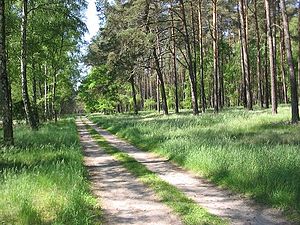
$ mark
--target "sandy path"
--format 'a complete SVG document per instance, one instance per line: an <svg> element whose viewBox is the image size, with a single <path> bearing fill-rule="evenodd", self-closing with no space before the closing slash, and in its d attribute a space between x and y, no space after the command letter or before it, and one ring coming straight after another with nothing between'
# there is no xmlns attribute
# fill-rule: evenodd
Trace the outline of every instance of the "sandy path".
<svg viewBox="0 0 300 225"><path fill-rule="evenodd" d="M169 162L165 159L148 152L144 152L104 130L98 127L90 121L85 121L94 128L113 146L127 153L143 164L150 170L156 173L164 180L175 186L185 193L188 196L205 208L211 213L220 217L229 219L233 225L283 225L292 224L285 220L279 211L277 210L257 205L253 201L240 197L220 188L215 186L206 180L200 177L194 175Z"/></svg>
<svg viewBox="0 0 300 225"><path fill-rule="evenodd" d="M163 204L156 198L154 192L150 190L129 173L116 161L109 155L104 153L93 140L86 129L83 123L77 118L76 122L78 129L85 156L84 159L85 165L87 166L92 184L93 193L100 199L101 205L104 212L104 217L106 224L112 225L117 224L130 224L134 225L140 224L159 225L181 225L180 219L175 215Z"/></svg>

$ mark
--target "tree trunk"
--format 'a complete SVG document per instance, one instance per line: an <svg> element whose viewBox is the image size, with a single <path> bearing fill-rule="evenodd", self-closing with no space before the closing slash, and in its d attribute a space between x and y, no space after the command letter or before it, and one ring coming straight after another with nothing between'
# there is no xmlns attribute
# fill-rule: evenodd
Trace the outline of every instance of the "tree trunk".
<svg viewBox="0 0 300 225"><path fill-rule="evenodd" d="M165 90L165 86L163 76L163 74L161 70L159 59L158 57L156 48L154 46L153 51L154 58L156 65L156 69L158 80L160 84L160 92L162 99L162 108L165 115L168 115L168 110L166 94Z"/></svg>
<svg viewBox="0 0 300 225"><path fill-rule="evenodd" d="M134 75L131 75L129 80L131 85L132 90L133 106L134 110L134 114L136 114L137 116L138 112L138 109L136 97L136 93L134 79Z"/></svg>
<svg viewBox="0 0 300 225"><path fill-rule="evenodd" d="M186 16L184 2L183 0L180 0L182 17L182 20L184 28L184 35L186 50L187 54L188 64L189 75L191 87L191 93L193 109L193 114L195 115L199 114L198 104L197 95L197 90L196 77L194 73L193 59L191 50L190 41L189 31L188 30Z"/></svg>
<svg viewBox="0 0 300 225"><path fill-rule="evenodd" d="M33 130L37 130L38 126L35 120L32 109L30 101L28 92L27 77L27 25L27 15L28 11L27 8L28 4L28 0L24 0L22 1L23 5L22 10L21 32L21 70L22 96L26 115L27 119L29 122L30 126Z"/></svg>
<svg viewBox="0 0 300 225"><path fill-rule="evenodd" d="M248 38L247 23L246 6L244 0L240 0L239 2L240 8L240 15L241 27L241 31L242 43L241 43L243 54L244 73L245 77L245 87L246 91L247 107L248 110L252 110L252 97L251 88L250 69L249 61L248 46Z"/></svg>
<svg viewBox="0 0 300 225"><path fill-rule="evenodd" d="M300 2L299 0L298 7L298 93L300 97Z"/></svg>
<svg viewBox="0 0 300 225"><path fill-rule="evenodd" d="M291 43L289 28L289 24L287 15L286 10L285 2L284 0L280 0L280 4L282 15L283 28L284 32L285 45L290 74L291 97L292 117L292 123L298 123L299 119L298 96L297 89L297 82L295 74L293 61Z"/></svg>
<svg viewBox="0 0 300 225"><path fill-rule="evenodd" d="M258 11L257 6L257 0L255 0L254 3L254 12L255 22L256 38L256 42L257 54L256 63L257 67L256 70L257 74L258 94L258 100L260 104L261 108L263 108L264 100L263 100L262 81L262 73L261 62L261 58L260 41L261 41L260 36L260 32L258 20L258 14L257 16Z"/></svg>
<svg viewBox="0 0 300 225"><path fill-rule="evenodd" d="M266 18L268 39L269 53L269 63L270 67L271 83L271 96L272 108L272 112L273 114L277 114L277 92L276 85L277 87L276 80L275 67L274 54L275 54L274 50L274 46L273 39L271 22L270 13L270 0L265 0Z"/></svg>
<svg viewBox="0 0 300 225"><path fill-rule="evenodd" d="M56 94L57 78L57 74L54 74L53 80L52 93L52 100L51 105L52 109L51 107L52 118L54 118L54 121L57 122L57 111L55 103L56 105Z"/></svg>
<svg viewBox="0 0 300 225"><path fill-rule="evenodd" d="M172 51L173 65L174 80L175 94L175 113L179 113L179 106L178 89L178 80L177 67L177 63L176 54L177 56L176 47L176 40L175 33L174 18L173 13L171 14L172 20L172 25L171 34L173 42L173 53Z"/></svg>
<svg viewBox="0 0 300 225"><path fill-rule="evenodd" d="M213 103L214 107L214 111L216 114L219 110L219 97L218 90L219 90L218 86L219 80L218 59L219 55L218 42L218 32L217 13L217 0L212 0L213 4L213 50L214 60L213 64L214 64L213 68L214 72L214 84L213 93L214 99Z"/></svg>
<svg viewBox="0 0 300 225"><path fill-rule="evenodd" d="M33 59L32 65L33 75L32 79L32 83L33 99L33 108L35 120L37 123L38 125L39 123L39 118L37 104L37 84L36 77L35 64Z"/></svg>
<svg viewBox="0 0 300 225"><path fill-rule="evenodd" d="M285 63L284 50L285 52L284 43L284 32L281 32L280 39L280 53L281 67L282 79L283 93L284 103L287 104L288 102L288 96L287 91L286 78Z"/></svg>
<svg viewBox="0 0 300 225"><path fill-rule="evenodd" d="M14 141L13 134L13 122L12 118L11 97L11 93L10 84L8 78L7 70L6 47L6 43L5 14L5 2L4 0L0 0L0 56L0 95L1 115L3 123L3 136L4 144L7 145L13 145Z"/></svg>
<svg viewBox="0 0 300 225"><path fill-rule="evenodd" d="M268 59L268 37L267 32L268 34L268 27L266 22L265 24L265 40L264 47L265 51L264 58L264 72L265 88L264 92L265 102L265 107L268 108L269 108L270 97L269 78L268 70L269 66Z"/></svg>
<svg viewBox="0 0 300 225"><path fill-rule="evenodd" d="M200 55L199 60L200 58L200 86L201 102L202 112L204 113L206 109L206 101L204 85L204 61L203 56L204 58L203 47L203 39L202 34L203 30L202 23L202 0L199 0L198 9L198 15L199 33L199 43Z"/></svg>

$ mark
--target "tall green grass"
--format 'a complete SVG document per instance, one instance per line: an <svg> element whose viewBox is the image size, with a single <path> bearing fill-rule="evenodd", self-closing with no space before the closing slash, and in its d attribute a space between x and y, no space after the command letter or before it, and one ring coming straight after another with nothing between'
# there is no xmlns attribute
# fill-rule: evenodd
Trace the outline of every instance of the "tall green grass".
<svg viewBox="0 0 300 225"><path fill-rule="evenodd" d="M217 115L210 113L200 115L196 117L186 113L178 115L162 116L155 113L144 113L138 116L128 115L113 115L107 116L101 115L90 117L101 126L126 139L145 150L151 150L168 157L177 163L206 177L218 184L229 188L233 190L250 196L261 202L283 209L290 215L295 214L299 221L300 203L300 126L288 124L290 114L289 107L280 107L278 116L270 115L269 110L259 110L248 112L241 109L228 109Z"/></svg>
<svg viewBox="0 0 300 225"><path fill-rule="evenodd" d="M40 130L35 132L31 131L25 126L18 127L15 131L15 147L0 149L0 224L18 224L22 225L43 224L76 224L80 225L85 224L97 224L100 216L100 210L95 198L91 195L87 178L87 173L82 162L82 153L80 144L78 138L74 120L64 120L54 124L50 123L43 126Z"/></svg>

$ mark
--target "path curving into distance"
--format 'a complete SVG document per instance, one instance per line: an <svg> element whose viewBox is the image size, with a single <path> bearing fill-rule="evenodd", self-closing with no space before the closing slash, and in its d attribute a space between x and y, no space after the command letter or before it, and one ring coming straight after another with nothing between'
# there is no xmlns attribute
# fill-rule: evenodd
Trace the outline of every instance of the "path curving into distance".
<svg viewBox="0 0 300 225"><path fill-rule="evenodd" d="M147 167L151 171L156 173L159 177L172 185L176 186L180 190L196 202L202 207L206 208L210 213L229 220L231 225L287 225L292 224L285 219L279 210L259 205L250 200L234 194L229 191L219 188L202 178L184 170L168 161L169 160L157 156L152 153L142 151L130 144L118 138L105 130L98 127L97 125L85 118L84 122L91 126L101 135L114 147L129 154L132 157Z"/></svg>
<svg viewBox="0 0 300 225"><path fill-rule="evenodd" d="M129 225L145 224L150 225L180 225L182 224L179 218L166 206L158 200L153 191L150 190L140 182L117 162L113 157L105 153L96 143L90 135L83 122L78 118L76 122L81 144L82 144L84 152L84 159L85 165L88 169L90 178L92 185L92 191L99 199L104 215L105 224L114 225L116 224Z"/></svg>

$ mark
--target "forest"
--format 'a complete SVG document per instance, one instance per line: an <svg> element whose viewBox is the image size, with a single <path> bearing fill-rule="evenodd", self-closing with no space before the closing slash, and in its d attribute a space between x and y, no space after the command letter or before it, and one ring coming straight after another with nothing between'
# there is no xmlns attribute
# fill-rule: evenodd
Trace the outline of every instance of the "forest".
<svg viewBox="0 0 300 225"><path fill-rule="evenodd" d="M0 217L0 223L7 224L149 224L248 224L300 224L300 141L299 110L300 88L300 2L296 0L74 0L0 0ZM83 37L87 32L87 10L92 4L95 8L100 29L89 42Z"/></svg>

